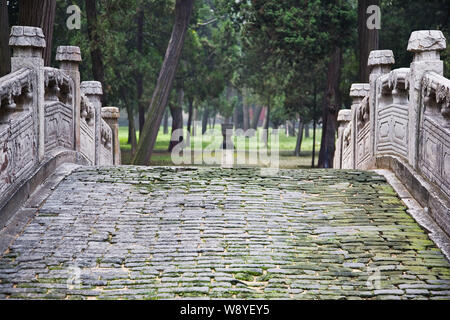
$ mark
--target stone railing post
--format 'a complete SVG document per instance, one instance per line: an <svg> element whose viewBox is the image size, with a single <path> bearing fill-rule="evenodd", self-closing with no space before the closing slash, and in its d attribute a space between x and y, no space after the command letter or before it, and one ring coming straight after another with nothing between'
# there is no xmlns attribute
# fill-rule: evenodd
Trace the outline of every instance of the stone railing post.
<svg viewBox="0 0 450 320"><path fill-rule="evenodd" d="M377 79L382 76L391 72L392 67L395 63L394 55L392 50L377 50L371 52L369 56L368 62L368 66L372 69L369 78L370 89L369 98L369 104L371 128L372 146L371 150L372 156L375 155L376 135L376 112L377 114L376 106L378 102L378 95L376 85Z"/></svg>
<svg viewBox="0 0 450 320"><path fill-rule="evenodd" d="M44 96L45 92L44 83L44 69L43 50L46 46L45 38L41 28L22 26L12 26L9 44L13 50L13 54L11 60L11 73L23 68L28 68L33 70L35 75L32 92L33 97L32 101L32 110L35 123L35 130L37 139L38 153L38 162L43 160L45 152L44 114Z"/></svg>
<svg viewBox="0 0 450 320"><path fill-rule="evenodd" d="M347 109L348 110L341 110L338 115L337 121L338 125L338 138L336 144L336 150L333 167L336 169L342 169L343 167L343 162L342 164L343 156L343 149L344 135L344 131L347 127L351 120L352 111Z"/></svg>
<svg viewBox="0 0 450 320"><path fill-rule="evenodd" d="M80 48L72 46L61 46L57 48L56 61L60 62L60 69L64 71L74 82L73 95L74 111L73 115L74 123L74 145L76 151L80 151L80 111L81 99L80 82L79 63L82 61Z"/></svg>
<svg viewBox="0 0 450 320"><path fill-rule="evenodd" d="M350 165L352 169L356 169L356 151L357 143L356 139L357 139L356 135L357 131L357 119L358 113L357 115L359 105L360 105L365 97L369 95L370 91L370 84L364 83L356 83L352 85L350 91L350 97L352 98L351 115L351 139L350 143L353 149L352 153L353 155L352 163Z"/></svg>
<svg viewBox="0 0 450 320"><path fill-rule="evenodd" d="M119 127L118 120L120 117L120 112L118 108L114 107L103 107L101 111L102 113L102 117L105 121L112 129L112 135L113 157L114 165L121 165L121 156L119 136Z"/></svg>
<svg viewBox="0 0 450 320"><path fill-rule="evenodd" d="M441 31L435 30L429 30L425 31L416 31L412 33L409 41L407 50L414 53L414 59L410 66L410 88L409 99L410 103L409 122L409 164L415 169L417 169L418 157L418 140L419 118L422 90L422 81L423 77L426 72L434 72L442 76L444 69L444 63L440 59L440 52L446 48L446 40Z"/></svg>
<svg viewBox="0 0 450 320"><path fill-rule="evenodd" d="M102 88L102 84L97 81L85 81L81 83L81 91L89 100L93 105L95 109L95 164L99 166L100 160L100 150L101 130L101 126L102 110L101 112L102 104L101 100L103 93Z"/></svg>

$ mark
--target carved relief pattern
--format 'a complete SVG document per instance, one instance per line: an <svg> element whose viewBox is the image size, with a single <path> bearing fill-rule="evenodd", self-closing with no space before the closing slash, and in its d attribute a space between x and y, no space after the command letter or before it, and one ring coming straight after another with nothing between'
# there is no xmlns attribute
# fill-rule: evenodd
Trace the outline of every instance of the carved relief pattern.
<svg viewBox="0 0 450 320"><path fill-rule="evenodd" d="M450 82L449 80L434 73L429 73L424 76L422 83L423 103L419 132L420 136L419 161L419 169L424 176L434 183L440 186L442 191L448 196L450 196L450 118L450 112L449 108L450 102Z"/></svg>
<svg viewBox="0 0 450 320"><path fill-rule="evenodd" d="M60 147L69 149L73 149L74 143L74 127L73 84L72 79L58 69L50 68L45 68L44 74L45 76L45 118L44 130L45 134L45 147L47 151Z"/></svg>
<svg viewBox="0 0 450 320"><path fill-rule="evenodd" d="M73 119L73 111L72 107L57 101L58 102L47 103L45 107L45 147L47 151L57 147L63 147L69 149L73 149L73 134L74 130Z"/></svg>
<svg viewBox="0 0 450 320"><path fill-rule="evenodd" d="M81 96L80 116L81 114L80 125L80 150L89 161L93 164L95 163L95 111L94 107L86 96L83 93Z"/></svg>
<svg viewBox="0 0 450 320"><path fill-rule="evenodd" d="M102 119L101 122L101 129L100 134L101 132L100 147L100 164L109 164L113 163L112 137L112 130L106 122Z"/></svg>
<svg viewBox="0 0 450 320"><path fill-rule="evenodd" d="M17 108L14 98L23 95L30 100L32 97L32 86L33 72L31 69L23 68L13 73L9 74L5 76L0 79L0 112L4 109L7 111L13 110ZM23 110L24 106L21 106Z"/></svg>
<svg viewBox="0 0 450 320"><path fill-rule="evenodd" d="M33 168L37 161L37 149L33 118L31 113L25 112L20 117L10 122L10 126L6 126L0 127L0 194L6 193L11 186L22 179Z"/></svg>
<svg viewBox="0 0 450 320"><path fill-rule="evenodd" d="M372 140L370 134L370 115L369 98L367 95L363 100L356 110L357 125L356 126L356 150L357 150L355 155L356 159L356 167L361 168L370 157L371 153L371 146Z"/></svg>
<svg viewBox="0 0 450 320"><path fill-rule="evenodd" d="M354 169L353 166L353 148L352 129L352 125L350 122L344 131L342 147L343 147L342 154L342 169Z"/></svg>
<svg viewBox="0 0 450 320"><path fill-rule="evenodd" d="M447 79L433 72L427 74L423 77L422 84L422 95L426 108L428 107L432 108L432 106L428 103L434 94L435 98L436 106L438 110L444 119L447 126L450 119L450 80Z"/></svg>
<svg viewBox="0 0 450 320"><path fill-rule="evenodd" d="M408 136L408 125L409 119L408 108L409 107L395 104L384 106L380 104L377 116L377 143L376 148L377 154L381 155L386 154L397 155L408 159L408 145L409 141Z"/></svg>

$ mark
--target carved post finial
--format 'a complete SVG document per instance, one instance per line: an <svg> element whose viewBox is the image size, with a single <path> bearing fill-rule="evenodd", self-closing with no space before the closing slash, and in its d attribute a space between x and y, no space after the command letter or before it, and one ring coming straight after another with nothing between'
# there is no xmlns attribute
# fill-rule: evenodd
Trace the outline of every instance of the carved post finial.
<svg viewBox="0 0 450 320"><path fill-rule="evenodd" d="M395 63L395 59L392 50L375 50L370 53L368 61L368 66L371 68L370 81L372 81L382 75L389 73L391 70L391 66Z"/></svg>
<svg viewBox="0 0 450 320"><path fill-rule="evenodd" d="M352 84L350 91L350 97L352 97L353 101L353 105L357 105L361 103L364 98L369 95L370 89L370 85L367 83L354 83L356 84Z"/></svg>
<svg viewBox="0 0 450 320"><path fill-rule="evenodd" d="M9 44L13 49L13 57L28 58L34 57L35 58L42 58L43 49L46 47L45 37L43 33L41 28L36 27L22 26L13 26L11 29Z"/></svg>
<svg viewBox="0 0 450 320"><path fill-rule="evenodd" d="M56 61L60 62L60 68L66 70L78 70L79 63L82 61L80 48L75 46L60 46L57 48Z"/></svg>
<svg viewBox="0 0 450 320"><path fill-rule="evenodd" d="M446 50L446 40L442 32L438 30L423 30L412 32L410 37L407 50L414 53L414 62L427 61L440 60L440 51Z"/></svg>

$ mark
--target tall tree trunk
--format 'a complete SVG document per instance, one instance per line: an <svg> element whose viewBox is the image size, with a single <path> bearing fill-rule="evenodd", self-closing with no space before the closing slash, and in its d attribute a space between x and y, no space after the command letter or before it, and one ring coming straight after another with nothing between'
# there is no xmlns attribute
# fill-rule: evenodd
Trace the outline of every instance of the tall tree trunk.
<svg viewBox="0 0 450 320"><path fill-rule="evenodd" d="M172 87L174 78L179 62L182 51L187 30L191 14L195 0L177 0L175 7L175 21L171 37L165 56L164 60L154 92L142 135L140 139L137 152L133 160L133 164L145 165L149 165L152 154L165 108L167 104Z"/></svg>
<svg viewBox="0 0 450 320"><path fill-rule="evenodd" d="M143 76L142 72L138 68L136 75L137 96L139 115L139 132L141 136L143 129L145 122L145 104L142 100L143 96ZM137 17L137 50L140 55L144 54L143 53L143 35L144 17L144 13L143 8L140 7L138 10Z"/></svg>
<svg viewBox="0 0 450 320"><path fill-rule="evenodd" d="M369 29L367 26L367 21L369 17L367 13L367 8L372 5L380 6L380 0L358 0L358 32L359 62L359 81L366 84L369 80L369 75L368 58L371 51L379 49L379 29Z"/></svg>
<svg viewBox="0 0 450 320"><path fill-rule="evenodd" d="M316 143L316 138L317 120L317 116L316 112L317 108L317 85L314 81L313 86L313 108L312 112L313 118L313 142L312 159L312 163L311 167L314 168L315 168L315 163Z"/></svg>
<svg viewBox="0 0 450 320"><path fill-rule="evenodd" d="M178 96L176 105L169 104L170 110L172 117L172 121L171 142L170 140L168 151L171 152L175 146L182 142L183 140L183 136L175 135L174 134L175 131L183 128L182 106L184 97L184 94L183 89L178 89Z"/></svg>
<svg viewBox="0 0 450 320"><path fill-rule="evenodd" d="M40 27L43 31L46 42L46 47L43 56L45 65L50 67L51 63L52 45L55 14L56 6L56 0L42 0L38 1L34 0L19 0L19 24L23 26L29 26Z"/></svg>
<svg viewBox="0 0 450 320"><path fill-rule="evenodd" d="M187 127L187 131L190 135L191 133L192 122L193 112L193 104L194 100L190 95L188 98L188 116Z"/></svg>
<svg viewBox="0 0 450 320"><path fill-rule="evenodd" d="M309 127L310 124L309 123L305 123L304 126L305 133L304 137L306 138L310 138Z"/></svg>
<svg viewBox="0 0 450 320"><path fill-rule="evenodd" d="M11 56L9 44L9 33L10 29L9 24L7 0L0 0L0 77L1 77L11 72Z"/></svg>
<svg viewBox="0 0 450 320"><path fill-rule="evenodd" d="M248 103L247 103L245 95L244 94L243 101L243 129L245 133L250 127L250 119Z"/></svg>
<svg viewBox="0 0 450 320"><path fill-rule="evenodd" d="M340 48L336 48L329 62L327 78L327 86L323 101L322 110L322 134L321 147L319 157L319 168L332 168L335 149L336 125L338 112L341 106L341 99L339 87L340 79L340 72L342 60L342 52Z"/></svg>
<svg viewBox="0 0 450 320"><path fill-rule="evenodd" d="M235 109L233 117L234 125L235 130L239 129L243 129L244 125L243 124L243 97L241 93L237 90L235 90L238 98L238 103Z"/></svg>
<svg viewBox="0 0 450 320"><path fill-rule="evenodd" d="M207 130L207 126L209 117L209 109L207 108L205 108L204 112L203 110L202 121L202 135L204 135L205 134Z"/></svg>
<svg viewBox="0 0 450 320"><path fill-rule="evenodd" d="M125 103L127 113L128 121L128 142L131 146L131 157L132 157L136 150L137 144L136 132L134 116L132 105L127 98L126 89L125 87L121 86L120 88L120 92L122 96L122 98Z"/></svg>
<svg viewBox="0 0 450 320"><path fill-rule="evenodd" d="M198 117L198 110L199 109L195 108L193 109L192 122L191 136L196 136L197 132L197 122L196 124Z"/></svg>
<svg viewBox="0 0 450 320"><path fill-rule="evenodd" d="M105 84L104 67L102 53L100 48L102 46L99 35L97 15L96 0L86 0L87 27L90 44L90 49L92 64L92 69L94 80L101 82L104 88L103 93L102 102L105 107L108 103L108 96Z"/></svg>
<svg viewBox="0 0 450 320"><path fill-rule="evenodd" d="M265 118L264 119L262 137L262 141L267 148L268 144L269 131L270 115L270 103L268 103L266 110ZM270 97L268 100L270 101Z"/></svg>
<svg viewBox="0 0 450 320"><path fill-rule="evenodd" d="M131 105L127 103L126 108L128 117L129 131L129 138L128 140L131 145L131 157L133 156L136 150L137 145L137 141L135 123L133 109Z"/></svg>
<svg viewBox="0 0 450 320"><path fill-rule="evenodd" d="M301 152L301 146L303 138L303 132L304 122L303 122L301 117L299 117L299 126L297 138L296 147L294 153L295 156L299 157Z"/></svg>
<svg viewBox="0 0 450 320"><path fill-rule="evenodd" d="M312 159L312 168L315 168L315 162L316 144L316 118L314 118L313 121L313 142Z"/></svg>
<svg viewBox="0 0 450 320"><path fill-rule="evenodd" d="M169 112L166 107L164 114L163 127L163 132L164 134L168 134L168 126Z"/></svg>
<svg viewBox="0 0 450 320"><path fill-rule="evenodd" d="M259 106L256 106L254 109L253 120L252 118L251 127L252 129L257 130L259 121L263 107Z"/></svg>

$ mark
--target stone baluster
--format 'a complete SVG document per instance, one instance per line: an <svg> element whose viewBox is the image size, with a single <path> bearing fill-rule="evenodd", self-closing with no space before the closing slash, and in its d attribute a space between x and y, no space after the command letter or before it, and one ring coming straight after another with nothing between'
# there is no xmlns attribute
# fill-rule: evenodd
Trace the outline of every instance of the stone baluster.
<svg viewBox="0 0 450 320"><path fill-rule="evenodd" d="M119 136L119 127L118 120L120 117L120 113L118 108L114 107L105 107L101 109L102 117L105 121L112 129L113 162L114 165L121 165L121 156Z"/></svg>
<svg viewBox="0 0 450 320"><path fill-rule="evenodd" d="M358 109L361 103L365 97L369 95L370 89L370 84L364 83L356 83L351 86L350 93L350 97L352 98L351 115L351 132L350 143L353 149L352 154L352 160L350 164L347 164L346 168L356 169L356 137Z"/></svg>
<svg viewBox="0 0 450 320"><path fill-rule="evenodd" d="M395 59L392 50L375 50L370 53L368 61L368 66L370 67L371 71L369 78L370 89L369 100L369 117L371 125L371 149L372 160L375 161L374 157L376 145L376 130L377 112L376 107L378 103L377 81L378 78L382 76L391 73L392 67L395 63Z"/></svg>
<svg viewBox="0 0 450 320"><path fill-rule="evenodd" d="M60 69L64 71L74 82L73 95L73 104L74 110L73 114L74 124L74 148L76 151L80 151L80 113L81 97L80 80L79 65L82 60L81 56L81 52L79 47L71 46L60 46L57 48L56 61L60 62Z"/></svg>
<svg viewBox="0 0 450 320"><path fill-rule="evenodd" d="M341 110L338 115L337 121L338 125L338 138L336 144L336 153L335 155L333 168L337 169L341 169L343 168L343 164L342 162L343 158L344 138L344 132L353 117L351 117L352 111L347 109L348 110Z"/></svg>
<svg viewBox="0 0 450 320"><path fill-rule="evenodd" d="M410 106L409 119L409 164L415 169L417 169L418 138L419 122L419 117L422 91L421 86L423 77L426 72L434 72L442 76L444 69L444 63L440 59L440 52L446 49L446 40L441 31L435 30L428 30L426 31L416 31L412 33L409 41L407 50L414 53L414 59L410 66L410 83L409 102Z"/></svg>
<svg viewBox="0 0 450 320"><path fill-rule="evenodd" d="M98 165L100 164L100 154L101 132L101 122L102 110L101 112L102 104L101 99L103 94L102 85L99 81L85 81L81 83L81 91L89 100L93 104L95 111L95 164Z"/></svg>
<svg viewBox="0 0 450 320"><path fill-rule="evenodd" d="M44 83L44 61L42 57L43 51L46 46L45 38L41 28L24 26L12 26L9 43L13 50L13 54L11 60L11 72L15 72L22 68L28 68L33 70L35 75L33 82L33 88L31 88L32 102L32 109L35 125L35 130L37 139L36 144L38 147L38 158L39 162L43 160L45 152L45 144L44 121L45 114L44 105L44 96L45 92Z"/></svg>

